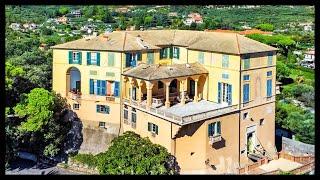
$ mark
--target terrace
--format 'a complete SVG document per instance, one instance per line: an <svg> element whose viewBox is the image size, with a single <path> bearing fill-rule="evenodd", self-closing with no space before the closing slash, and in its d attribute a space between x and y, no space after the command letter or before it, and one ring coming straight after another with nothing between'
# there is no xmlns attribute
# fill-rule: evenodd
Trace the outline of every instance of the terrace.
<svg viewBox="0 0 320 180"><path fill-rule="evenodd" d="M155 65L150 65L142 64L123 73L124 77L124 83L123 94L124 104L167 120L178 124L183 125L192 123L221 115L229 112L236 111L238 106L221 103L210 102L203 98L203 93L204 85L206 81L208 73L206 69L196 62L192 64L177 64L169 66Z"/></svg>

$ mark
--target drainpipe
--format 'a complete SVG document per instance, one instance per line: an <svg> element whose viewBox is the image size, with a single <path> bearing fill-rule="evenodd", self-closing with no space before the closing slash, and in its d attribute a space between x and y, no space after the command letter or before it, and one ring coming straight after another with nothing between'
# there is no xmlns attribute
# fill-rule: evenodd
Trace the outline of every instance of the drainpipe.
<svg viewBox="0 0 320 180"><path fill-rule="evenodd" d="M240 158L241 154L240 147L240 138L241 140L240 135L241 134L240 131L241 133L240 129L241 125L240 127L241 117L241 96L242 98L241 91L241 81L242 67L241 58L241 54L240 57L240 69L239 74L240 72L239 81L239 120L238 127L239 135L238 140L239 138L238 142L239 146L238 153L239 154L238 159L239 169L240 167Z"/></svg>

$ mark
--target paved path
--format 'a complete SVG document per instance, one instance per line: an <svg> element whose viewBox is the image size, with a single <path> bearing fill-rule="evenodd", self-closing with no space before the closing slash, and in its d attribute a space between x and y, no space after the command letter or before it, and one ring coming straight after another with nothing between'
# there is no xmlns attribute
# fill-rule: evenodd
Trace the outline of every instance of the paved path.
<svg viewBox="0 0 320 180"><path fill-rule="evenodd" d="M289 171L299 167L303 165L302 164L285 159L281 158L277 159L279 160L273 160L266 164L259 166L259 168L267 172L279 169L283 171Z"/></svg>
<svg viewBox="0 0 320 180"><path fill-rule="evenodd" d="M33 161L19 159L11 164L11 165L5 172L6 175L40 175L55 174L59 175L59 174L64 175L68 175L68 174L72 175L83 174L81 173L68 171L64 169L56 167L57 166L50 167L46 166L42 167L37 167L35 162L31 162Z"/></svg>

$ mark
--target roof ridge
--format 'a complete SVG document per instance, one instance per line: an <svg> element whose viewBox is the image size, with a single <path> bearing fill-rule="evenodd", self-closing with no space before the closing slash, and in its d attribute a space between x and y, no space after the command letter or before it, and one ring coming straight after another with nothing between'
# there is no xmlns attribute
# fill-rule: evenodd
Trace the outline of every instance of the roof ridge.
<svg viewBox="0 0 320 180"><path fill-rule="evenodd" d="M238 34L236 33L235 32L237 45L239 56L240 54L240 47L238 38Z"/></svg>
<svg viewBox="0 0 320 180"><path fill-rule="evenodd" d="M124 35L124 40L123 44L122 51L124 51L125 44L126 42L126 38L127 32L125 30Z"/></svg>

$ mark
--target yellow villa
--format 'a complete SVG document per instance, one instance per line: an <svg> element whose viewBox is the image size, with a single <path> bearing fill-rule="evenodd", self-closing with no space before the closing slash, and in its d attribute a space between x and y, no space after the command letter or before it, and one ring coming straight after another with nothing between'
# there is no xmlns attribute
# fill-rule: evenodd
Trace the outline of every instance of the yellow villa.
<svg viewBox="0 0 320 180"><path fill-rule="evenodd" d="M123 31L107 32L98 36L88 37L59 45L53 46L53 90L66 97L71 108L77 115L85 127L113 129L120 132L133 131L144 137L149 137L151 141L167 148L170 153L176 157L182 172L187 173L195 172L220 173L236 173L238 168L262 158L272 159L276 151L275 146L275 115L276 53L277 49L234 33L209 32L180 30L151 30L149 31Z"/></svg>

